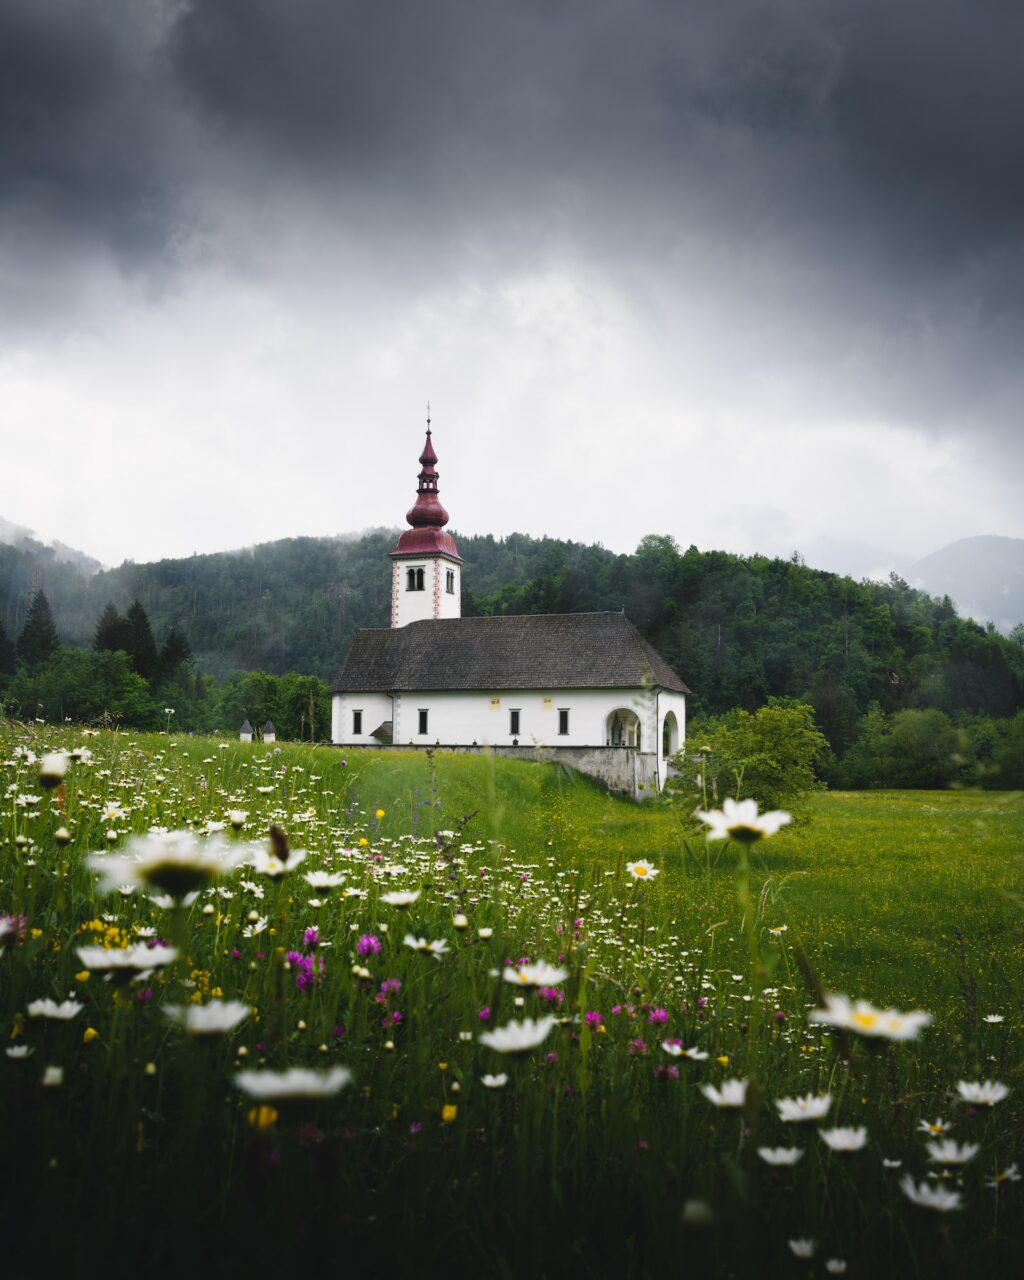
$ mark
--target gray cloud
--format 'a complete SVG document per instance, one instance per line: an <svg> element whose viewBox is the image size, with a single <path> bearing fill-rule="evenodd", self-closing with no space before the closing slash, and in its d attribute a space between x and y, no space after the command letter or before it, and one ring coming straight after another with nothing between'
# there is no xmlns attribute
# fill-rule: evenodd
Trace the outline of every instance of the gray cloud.
<svg viewBox="0 0 1024 1280"><path fill-rule="evenodd" d="M457 327L466 352L437 351L442 369L479 366L510 331L482 302L517 274L578 270L616 300L616 334L629 330L637 377L665 402L697 398L709 422L722 406L755 422L875 421L1002 450L994 466L1021 459L1019 351L1024 337L1024 77L1018 73L1024 13L1012 0L721 0L360 0L4 0L0 19L0 335L35 342L107 324L113 297L218 296L218 280L260 281L283 310L323 329L394 331L443 282L476 298L480 320ZM533 349L522 358L534 396L548 395L553 375ZM423 366L429 341L407 338Z"/></svg>

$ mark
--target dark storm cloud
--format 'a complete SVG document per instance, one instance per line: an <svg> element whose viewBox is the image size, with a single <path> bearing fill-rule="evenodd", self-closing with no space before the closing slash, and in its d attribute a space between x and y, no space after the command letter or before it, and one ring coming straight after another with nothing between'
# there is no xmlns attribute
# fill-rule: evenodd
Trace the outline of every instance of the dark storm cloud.
<svg viewBox="0 0 1024 1280"><path fill-rule="evenodd" d="M1024 10L1012 0L850 0L832 5L816 0L387 0L148 0L7 0L0 8L0 235L30 275L36 305L54 307L71 261L102 251L128 266L166 271L203 232L206 252L230 254L235 229L260 207L329 212L334 231L384 255L395 246L430 256L430 271L468 255L482 277L551 242L636 276L638 292L681 294L690 282L672 279L675 244L708 241L708 284L743 300L742 262L766 261L783 279L764 324L828 329L838 351L871 367L865 403L897 415L941 415L983 386L1001 422L1019 389L1005 370L1022 337L1024 177ZM7 290L29 277L8 269Z"/></svg>
<svg viewBox="0 0 1024 1280"><path fill-rule="evenodd" d="M354 3L349 0L205 0L201 3L8 0L0 9L0 208L31 213L70 237L95 237L131 255L158 252L183 229L190 180L209 175L210 147L224 148L223 180L230 183L237 158L273 186L299 179L317 191L328 183L364 196L388 222L412 227L435 207L463 206L467 217L498 203L525 221L544 216L543 198L564 197L591 222L654 205L669 224L673 207L717 214L738 225L817 222L815 239L868 216L883 255L890 235L919 254L979 254L1019 235L1024 207L1024 77L1020 73L1024 10L1009 0L823 4L802 0L684 3L674 0L448 0Z"/></svg>
<svg viewBox="0 0 1024 1280"><path fill-rule="evenodd" d="M7 238L40 244L40 253L59 252L64 240L87 248L102 245L127 259L142 260L162 251L172 238L178 213L171 186L168 147L172 145L174 128L154 48L160 37L157 8L143 4L94 4L85 0L54 3L44 0L6 0L0 7L0 229Z"/></svg>

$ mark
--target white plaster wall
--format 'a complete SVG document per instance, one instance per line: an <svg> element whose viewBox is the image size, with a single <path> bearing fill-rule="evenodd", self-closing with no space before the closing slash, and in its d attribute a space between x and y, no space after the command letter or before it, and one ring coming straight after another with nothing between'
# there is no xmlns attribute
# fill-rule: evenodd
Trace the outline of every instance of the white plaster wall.
<svg viewBox="0 0 1024 1280"><path fill-rule="evenodd" d="M606 746L608 718L614 710L621 708L634 710L642 721L642 750L652 750L655 727L654 693L644 690L612 689L474 692L405 692L395 695L395 743L429 745L438 741L446 745L511 745L513 737L509 730L510 709L520 710L519 744L526 747L537 743L547 746ZM558 710L569 708L569 734L558 734ZM428 731L422 735L418 733L418 711L428 710Z"/></svg>
<svg viewBox="0 0 1024 1280"><path fill-rule="evenodd" d="M377 745L378 740L371 737L372 733L382 722L392 719L392 699L388 695L379 693L346 693L334 695L332 699L332 742L345 745ZM352 733L352 712L356 710L362 710L362 732L359 736Z"/></svg>
<svg viewBox="0 0 1024 1280"><path fill-rule="evenodd" d="M461 564L441 558L438 562L439 608L436 616L443 618L461 618ZM455 576L454 593L448 593L445 586L447 570L453 571Z"/></svg>
<svg viewBox="0 0 1024 1280"><path fill-rule="evenodd" d="M686 734L686 699L684 694L675 692L663 691L659 694L657 712L658 716L657 735L658 771L659 789L664 787L667 777L666 758L663 752L663 732L665 720L669 712L674 712L678 727L678 741L676 751L684 746Z"/></svg>
<svg viewBox="0 0 1024 1280"><path fill-rule="evenodd" d="M442 556L427 556L420 558L396 559L392 561L392 627L400 627L414 621L438 618L456 618L461 616L461 565ZM424 590L410 591L406 587L409 568L424 570ZM447 569L455 572L455 589L453 595L445 590Z"/></svg>

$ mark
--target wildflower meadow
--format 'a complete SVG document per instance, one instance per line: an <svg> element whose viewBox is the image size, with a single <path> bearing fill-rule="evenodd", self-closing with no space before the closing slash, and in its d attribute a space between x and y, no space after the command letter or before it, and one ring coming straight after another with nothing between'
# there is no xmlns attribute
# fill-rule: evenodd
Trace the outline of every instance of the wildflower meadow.
<svg viewBox="0 0 1024 1280"><path fill-rule="evenodd" d="M385 1275L850 1276L1020 1275L1024 1266L1022 794L990 792L815 793L794 814L760 812L751 800L700 809L697 799L630 804L555 766L430 754L363 752L0 722L0 997L5 1035L0 1100L7 1168L5 1252L12 1275L87 1258L110 1274L223 1264L371 1266Z"/></svg>

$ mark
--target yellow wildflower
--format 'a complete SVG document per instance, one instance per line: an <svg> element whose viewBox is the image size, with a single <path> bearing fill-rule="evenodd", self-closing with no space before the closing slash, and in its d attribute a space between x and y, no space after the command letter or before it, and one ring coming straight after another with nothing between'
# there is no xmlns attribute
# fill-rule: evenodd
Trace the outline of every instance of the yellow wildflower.
<svg viewBox="0 0 1024 1280"><path fill-rule="evenodd" d="M85 1029L82 1037L83 1043L89 1044L99 1038L99 1033L95 1028L90 1026Z"/></svg>
<svg viewBox="0 0 1024 1280"><path fill-rule="evenodd" d="M441 1114L442 1122L447 1124L455 1122L458 1112L458 1107L454 1104L446 1104L442 1107Z"/></svg>
<svg viewBox="0 0 1024 1280"><path fill-rule="evenodd" d="M89 981L91 974L87 968L78 972L74 975L76 982L83 983Z"/></svg>
<svg viewBox="0 0 1024 1280"><path fill-rule="evenodd" d="M251 1109L247 1114L247 1123L252 1127L262 1132L272 1127L278 1121L279 1113L276 1108L268 1105L262 1105Z"/></svg>

